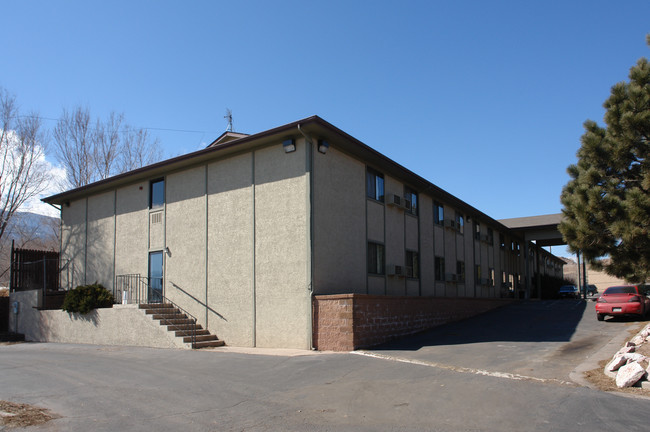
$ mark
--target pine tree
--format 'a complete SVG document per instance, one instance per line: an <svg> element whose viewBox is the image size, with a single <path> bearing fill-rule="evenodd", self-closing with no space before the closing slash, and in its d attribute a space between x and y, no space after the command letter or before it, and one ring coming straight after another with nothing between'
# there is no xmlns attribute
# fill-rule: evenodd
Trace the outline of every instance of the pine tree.
<svg viewBox="0 0 650 432"><path fill-rule="evenodd" d="M589 120L584 123L585 132L581 138L581 147L577 153L578 163L569 167L568 172L572 178L564 188L561 197L564 219L559 228L573 253L580 251L590 264L612 275L633 282L645 281L650 275L650 68L647 58L640 58L629 74L629 82L620 82L612 87L610 96L603 105L606 110L604 128ZM645 39L650 47L650 34Z"/></svg>

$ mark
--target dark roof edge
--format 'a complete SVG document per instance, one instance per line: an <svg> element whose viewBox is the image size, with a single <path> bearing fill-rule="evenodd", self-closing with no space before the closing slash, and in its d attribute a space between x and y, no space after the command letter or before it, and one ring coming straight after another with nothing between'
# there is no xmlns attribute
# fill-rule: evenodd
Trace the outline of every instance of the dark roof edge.
<svg viewBox="0 0 650 432"><path fill-rule="evenodd" d="M284 130L289 130L297 127L298 124L303 124L314 121L318 116L311 116L300 120L268 130L210 147L210 146L196 151L158 162L104 179L73 189L41 199L41 201L50 204L60 201L66 198L103 185L132 176L150 171L200 156L247 142L256 139L282 132Z"/></svg>

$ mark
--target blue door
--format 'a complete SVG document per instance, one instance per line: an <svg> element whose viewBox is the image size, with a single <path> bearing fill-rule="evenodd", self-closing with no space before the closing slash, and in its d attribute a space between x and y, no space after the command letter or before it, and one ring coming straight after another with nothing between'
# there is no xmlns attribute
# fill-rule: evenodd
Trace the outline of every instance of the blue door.
<svg viewBox="0 0 650 432"><path fill-rule="evenodd" d="M150 303L162 303L163 295L163 252L161 251L149 253L149 267L148 302Z"/></svg>

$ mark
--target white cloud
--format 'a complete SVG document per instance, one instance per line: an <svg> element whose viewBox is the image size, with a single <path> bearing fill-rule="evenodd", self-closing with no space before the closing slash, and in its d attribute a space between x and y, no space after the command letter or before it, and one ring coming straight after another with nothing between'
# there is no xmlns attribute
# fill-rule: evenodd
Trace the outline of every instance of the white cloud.
<svg viewBox="0 0 650 432"><path fill-rule="evenodd" d="M20 211L30 212L53 217L60 217L60 211L48 204L42 202L41 199L58 193L64 190L64 186L66 177L66 172L64 168L55 165L48 161L45 156L42 156L41 161L48 173L49 182L47 188L41 193L27 201L19 210Z"/></svg>

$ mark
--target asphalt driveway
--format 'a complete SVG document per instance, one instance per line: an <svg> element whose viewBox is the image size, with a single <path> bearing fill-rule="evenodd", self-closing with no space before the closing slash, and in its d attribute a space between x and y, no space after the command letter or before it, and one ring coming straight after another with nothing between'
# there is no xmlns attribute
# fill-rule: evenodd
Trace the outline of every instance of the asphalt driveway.
<svg viewBox="0 0 650 432"><path fill-rule="evenodd" d="M200 351L62 344L32 343L0 346L0 400L44 406L61 417L28 430L49 431L283 431L601 431L647 431L647 400L627 398L590 389L564 381L567 369L607 343L606 338L616 333L614 339L640 323L623 321L598 323L587 305L568 301L561 303L523 303L374 350L370 354L404 357L404 361L394 361L353 354L277 352L273 355L260 355L222 350ZM530 377L552 375L552 380L514 379L500 372L523 371ZM563 325L549 318L565 309L575 312ZM526 360L533 351L545 359L526 371ZM598 335L602 336L586 348L581 344ZM455 362L467 369L446 367ZM504 335L505 327L514 329Z"/></svg>
<svg viewBox="0 0 650 432"><path fill-rule="evenodd" d="M624 318L600 322L596 321L595 302L571 299L523 302L515 304L466 320L441 327L368 350L382 357L422 362L445 366L467 368L496 373L505 373L559 381L569 381L572 373L577 367L590 360L596 366L599 352L607 358L610 350L617 351L625 339L630 338L629 333L639 331L644 322Z"/></svg>

